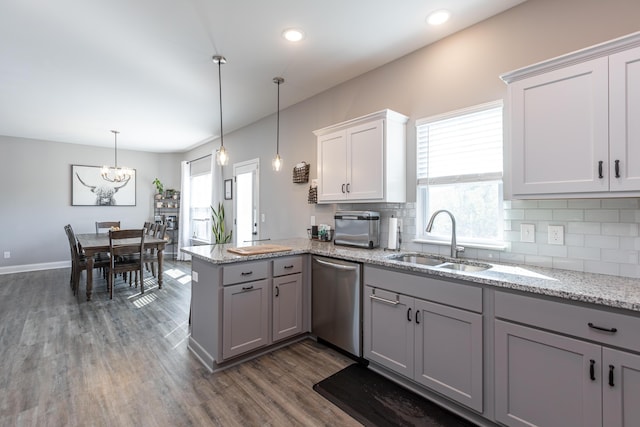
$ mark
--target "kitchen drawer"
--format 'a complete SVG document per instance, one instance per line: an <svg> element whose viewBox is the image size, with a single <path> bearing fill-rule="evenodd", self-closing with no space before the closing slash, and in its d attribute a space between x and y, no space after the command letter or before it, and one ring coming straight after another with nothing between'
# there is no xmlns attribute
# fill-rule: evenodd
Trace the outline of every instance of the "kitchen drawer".
<svg viewBox="0 0 640 427"><path fill-rule="evenodd" d="M504 292L495 292L495 316L504 319L534 326L556 332L634 351L640 352L640 316L627 315L588 307L553 301ZM611 332L595 329L599 327L609 329L615 328L616 332Z"/></svg>
<svg viewBox="0 0 640 427"><path fill-rule="evenodd" d="M268 260L252 262L246 262L224 266L223 269L223 286L257 280L268 278Z"/></svg>
<svg viewBox="0 0 640 427"><path fill-rule="evenodd" d="M400 293L422 299L480 313L483 311L482 288L472 285L437 279L428 276L408 274L365 265L364 274L364 284L373 287Z"/></svg>
<svg viewBox="0 0 640 427"><path fill-rule="evenodd" d="M278 258L273 260L273 276L275 277L297 273L302 272L302 258L300 255L295 257L288 257Z"/></svg>

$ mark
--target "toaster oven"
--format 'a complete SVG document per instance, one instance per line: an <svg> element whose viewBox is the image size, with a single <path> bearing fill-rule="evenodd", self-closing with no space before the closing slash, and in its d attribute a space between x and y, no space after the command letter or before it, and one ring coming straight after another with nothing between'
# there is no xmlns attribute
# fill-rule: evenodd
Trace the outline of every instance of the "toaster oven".
<svg viewBox="0 0 640 427"><path fill-rule="evenodd" d="M379 212L369 211L339 211L334 214L335 225L334 244L339 245L359 247L372 249L380 246L380 216Z"/></svg>

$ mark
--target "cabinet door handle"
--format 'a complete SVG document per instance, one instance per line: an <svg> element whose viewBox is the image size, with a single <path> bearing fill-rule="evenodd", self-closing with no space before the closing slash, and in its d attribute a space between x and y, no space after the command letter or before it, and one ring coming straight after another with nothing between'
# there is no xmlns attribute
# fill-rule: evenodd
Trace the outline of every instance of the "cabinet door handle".
<svg viewBox="0 0 640 427"><path fill-rule="evenodd" d="M612 333L616 333L617 332L617 328L613 327L614 328L608 328L602 327L595 325L591 322L588 323L589 328L595 329L601 331Z"/></svg>
<svg viewBox="0 0 640 427"><path fill-rule="evenodd" d="M342 193L345 193L345 185L347 185L343 183L342 186Z"/></svg>
<svg viewBox="0 0 640 427"><path fill-rule="evenodd" d="M350 183L347 183L346 186L346 192L349 193L350 191Z"/></svg>
<svg viewBox="0 0 640 427"><path fill-rule="evenodd" d="M603 161L599 161L598 164L598 170L599 178L602 179L604 178L603 173Z"/></svg>
<svg viewBox="0 0 640 427"><path fill-rule="evenodd" d="M415 314L415 320L416 324L420 324L419 314L420 312L418 309Z"/></svg>
<svg viewBox="0 0 640 427"><path fill-rule="evenodd" d="M275 297L279 297L279 287L277 286L276 285L275 290L276 290Z"/></svg>
<svg viewBox="0 0 640 427"><path fill-rule="evenodd" d="M254 273L251 271L247 272L241 272L241 275L244 276L252 275Z"/></svg>
<svg viewBox="0 0 640 427"><path fill-rule="evenodd" d="M408 308L407 311L407 319L410 323L412 319L411 312L412 311L411 308Z"/></svg>
<svg viewBox="0 0 640 427"><path fill-rule="evenodd" d="M394 301L389 300L379 297L375 295L371 294L370 296L369 294L370 299L376 300L378 301L392 305L398 305L399 303L399 301L398 300Z"/></svg>
<svg viewBox="0 0 640 427"><path fill-rule="evenodd" d="M590 380L595 381L595 360L591 359L590 360L590 369L589 367Z"/></svg>
<svg viewBox="0 0 640 427"><path fill-rule="evenodd" d="M609 375L608 382L610 387L614 387L614 367L613 365L609 365Z"/></svg>
<svg viewBox="0 0 640 427"><path fill-rule="evenodd" d="M615 163L615 176L616 178L620 178L620 160L615 160L614 165Z"/></svg>
<svg viewBox="0 0 640 427"><path fill-rule="evenodd" d="M242 287L242 290L245 291L253 289L253 285L250 286Z"/></svg>

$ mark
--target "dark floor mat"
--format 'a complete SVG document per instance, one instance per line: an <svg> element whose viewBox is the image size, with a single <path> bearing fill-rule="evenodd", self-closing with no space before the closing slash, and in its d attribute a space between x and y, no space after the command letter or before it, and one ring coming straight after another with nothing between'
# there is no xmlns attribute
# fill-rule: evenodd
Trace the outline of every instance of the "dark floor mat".
<svg viewBox="0 0 640 427"><path fill-rule="evenodd" d="M355 419L367 426L383 427L392 426L457 427L471 427L475 425L389 380L360 364L353 364L313 386L314 390L343 410Z"/></svg>

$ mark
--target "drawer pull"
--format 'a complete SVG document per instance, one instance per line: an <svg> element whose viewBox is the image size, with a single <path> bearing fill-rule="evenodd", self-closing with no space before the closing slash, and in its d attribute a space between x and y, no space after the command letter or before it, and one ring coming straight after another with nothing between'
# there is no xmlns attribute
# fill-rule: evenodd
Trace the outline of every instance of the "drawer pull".
<svg viewBox="0 0 640 427"><path fill-rule="evenodd" d="M253 274L253 272L251 271L247 272L241 272L241 275L244 276L248 276Z"/></svg>
<svg viewBox="0 0 640 427"><path fill-rule="evenodd" d="M591 359L590 360L590 369L589 367L590 379L593 381L595 381L595 360Z"/></svg>
<svg viewBox="0 0 640 427"><path fill-rule="evenodd" d="M388 300L377 296L372 294L373 295L369 295L370 298L381 302L393 305L398 305L399 303L399 301L398 300L394 301Z"/></svg>
<svg viewBox="0 0 640 427"><path fill-rule="evenodd" d="M612 333L616 333L617 332L617 328L608 328L602 327L595 325L591 322L588 323L589 328L595 329L600 331Z"/></svg>
<svg viewBox="0 0 640 427"><path fill-rule="evenodd" d="M411 308L408 308L407 311L407 319L410 323L412 319L411 312L412 311Z"/></svg>
<svg viewBox="0 0 640 427"><path fill-rule="evenodd" d="M245 291L253 289L253 285L250 286L242 287L242 290Z"/></svg>
<svg viewBox="0 0 640 427"><path fill-rule="evenodd" d="M610 387L614 387L614 367L613 365L609 365L609 375L608 382Z"/></svg>
<svg viewBox="0 0 640 427"><path fill-rule="evenodd" d="M290 269L294 268L294 265L288 265L283 267L285 269Z"/></svg>

